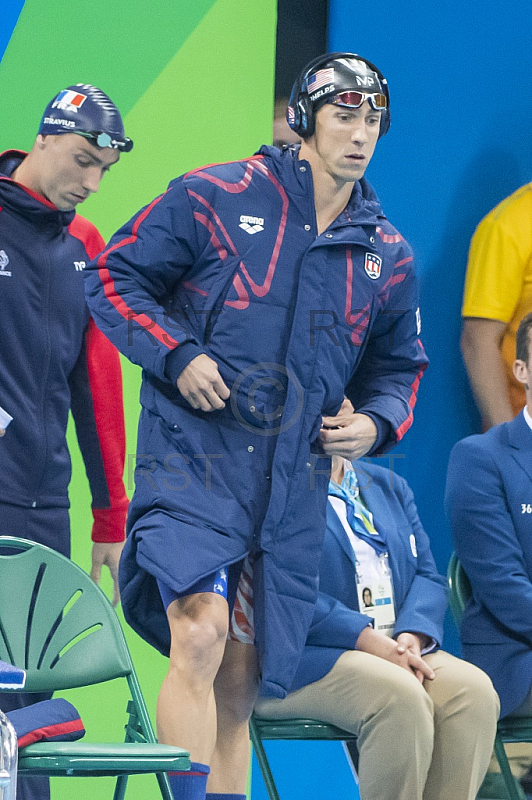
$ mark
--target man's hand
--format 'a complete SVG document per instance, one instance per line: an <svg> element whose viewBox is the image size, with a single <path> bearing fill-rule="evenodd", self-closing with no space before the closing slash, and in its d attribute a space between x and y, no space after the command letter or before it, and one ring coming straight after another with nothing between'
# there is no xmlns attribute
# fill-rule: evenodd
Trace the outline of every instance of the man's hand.
<svg viewBox="0 0 532 800"><path fill-rule="evenodd" d="M329 420L334 421L335 426L343 426L349 423L353 414L356 412L351 401L345 396L340 409L334 417L324 417L323 420Z"/></svg>
<svg viewBox="0 0 532 800"><path fill-rule="evenodd" d="M5 430L4 428L0 428L0 437L4 436L6 431Z"/></svg>
<svg viewBox="0 0 532 800"><path fill-rule="evenodd" d="M414 634L406 633L401 634L396 641L368 626L360 634L357 640L356 649L365 652L369 653L394 663L410 672L422 683L426 677L430 680L435 679L435 674L429 666L422 659L419 639Z"/></svg>
<svg viewBox="0 0 532 800"><path fill-rule="evenodd" d="M113 581L113 606L116 606L120 600L118 580L118 569L120 557L125 541L120 542L94 542L92 550L92 566L90 576L95 583L99 585L101 576L102 566L104 565L109 568Z"/></svg>
<svg viewBox="0 0 532 800"><path fill-rule="evenodd" d="M337 415L333 417L323 417L320 438L323 448L329 456L337 455L352 460L362 457L371 449L376 440L377 434L377 428L372 419L363 413L354 413L349 411L350 402L346 398Z"/></svg>
<svg viewBox="0 0 532 800"><path fill-rule="evenodd" d="M417 659L421 659L421 651L423 647L427 646L429 640L426 636L410 632L403 632L398 636L396 640L398 644L406 649L406 651L414 655ZM414 673L417 679L423 684L425 677L430 677L425 675L420 669L413 669ZM425 662L421 662L425 665Z"/></svg>
<svg viewBox="0 0 532 800"><path fill-rule="evenodd" d="M177 380L177 387L182 395L194 409L200 409L205 412L222 409L226 406L223 401L229 399L230 393L219 372L218 367L215 361L205 354L200 354L191 361L180 374Z"/></svg>

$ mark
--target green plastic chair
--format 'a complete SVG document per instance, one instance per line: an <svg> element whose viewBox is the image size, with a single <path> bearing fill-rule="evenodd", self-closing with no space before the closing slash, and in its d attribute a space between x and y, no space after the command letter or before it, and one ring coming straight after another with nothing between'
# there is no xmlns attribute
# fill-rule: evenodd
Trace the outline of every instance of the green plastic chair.
<svg viewBox="0 0 532 800"><path fill-rule="evenodd" d="M520 791L516 780L512 774L503 743L532 743L532 717L516 717L508 716L498 722L497 731L494 746L494 750L504 782L510 800L520 800L524 796ZM466 604L471 595L471 585L463 567L455 553L453 553L448 564L447 574L448 584L450 591L450 606L456 626L459 631Z"/></svg>
<svg viewBox="0 0 532 800"><path fill-rule="evenodd" d="M277 720L261 718L253 714L250 720L250 737L267 791L269 800L280 800L277 789L263 744L263 740L332 740L348 742L356 741L356 735L337 727L314 719L299 719Z"/></svg>
<svg viewBox="0 0 532 800"><path fill-rule="evenodd" d="M125 678L131 695L126 708L125 741L120 743L40 742L28 746L19 752L18 776L117 776L113 800L123 800L129 774L155 773L163 800L173 800L165 772L190 769L190 759L187 750L157 743L140 687L119 620L105 595L81 568L57 552L28 540L12 537L0 537L0 659L27 670L25 692L48 692L92 685L118 678Z"/></svg>

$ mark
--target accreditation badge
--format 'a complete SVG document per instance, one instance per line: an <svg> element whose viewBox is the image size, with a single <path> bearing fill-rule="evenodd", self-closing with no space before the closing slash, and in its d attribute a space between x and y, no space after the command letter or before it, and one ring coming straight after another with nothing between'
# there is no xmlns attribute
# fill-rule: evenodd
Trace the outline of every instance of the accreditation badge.
<svg viewBox="0 0 532 800"><path fill-rule="evenodd" d="M360 612L374 619L374 629L388 636L392 636L396 619L392 580L388 562L388 554L386 553L378 557L378 565L362 574L357 568L357 593Z"/></svg>

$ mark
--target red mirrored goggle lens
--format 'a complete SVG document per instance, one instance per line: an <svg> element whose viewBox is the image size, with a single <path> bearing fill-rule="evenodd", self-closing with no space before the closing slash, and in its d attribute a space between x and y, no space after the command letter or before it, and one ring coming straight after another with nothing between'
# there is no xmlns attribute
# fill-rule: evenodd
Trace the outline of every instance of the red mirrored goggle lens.
<svg viewBox="0 0 532 800"><path fill-rule="evenodd" d="M367 100L374 109L382 110L387 108L387 99L385 95L381 93L364 93L356 91L345 91L335 95L330 102L334 104L358 108Z"/></svg>

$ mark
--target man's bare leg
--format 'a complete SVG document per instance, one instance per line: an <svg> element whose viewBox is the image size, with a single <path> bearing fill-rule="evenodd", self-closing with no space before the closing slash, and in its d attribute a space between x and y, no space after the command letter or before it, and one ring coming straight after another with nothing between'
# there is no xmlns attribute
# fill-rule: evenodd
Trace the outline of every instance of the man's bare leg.
<svg viewBox="0 0 532 800"><path fill-rule="evenodd" d="M217 713L217 735L215 749L210 762L211 770L208 781L208 792L226 794L245 794L250 760L250 745L248 724L256 698L258 686L258 662L256 648L252 645L228 640L220 668L214 684Z"/></svg>
<svg viewBox="0 0 532 800"><path fill-rule="evenodd" d="M167 612L171 635L170 665L160 691L157 703L157 729L159 742L187 748L193 761L210 765L216 740L217 719L213 684L222 660L228 629L228 604L222 596L211 593L198 593L174 600L168 607Z"/></svg>

